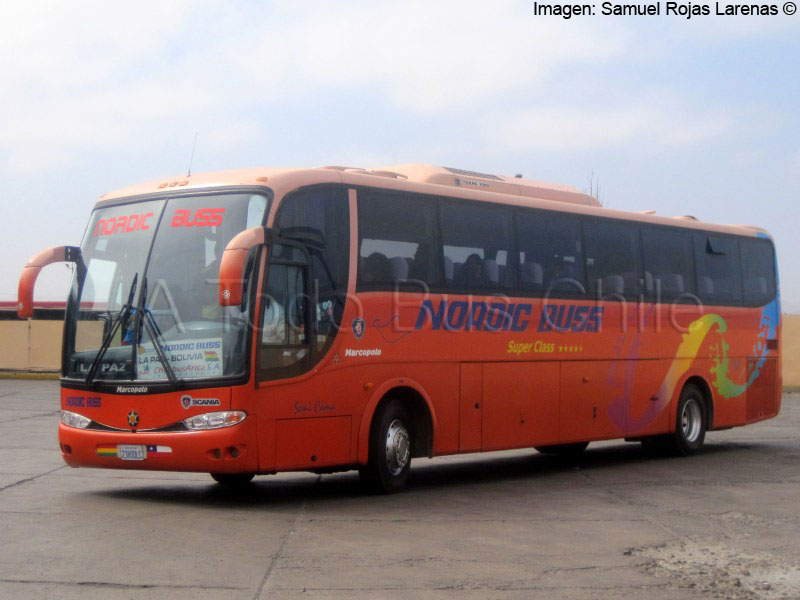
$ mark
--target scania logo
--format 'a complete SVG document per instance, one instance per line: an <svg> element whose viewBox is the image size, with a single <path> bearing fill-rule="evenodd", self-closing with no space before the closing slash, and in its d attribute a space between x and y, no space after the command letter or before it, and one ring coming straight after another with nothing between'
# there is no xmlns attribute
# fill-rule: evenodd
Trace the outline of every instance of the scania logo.
<svg viewBox="0 0 800 600"><path fill-rule="evenodd" d="M217 398L194 398L188 394L180 397L180 402L182 407L187 410L192 407L214 407L221 406L221 401Z"/></svg>
<svg viewBox="0 0 800 600"><path fill-rule="evenodd" d="M365 323L364 319L360 318L355 318L352 323L352 327L355 338L358 340L362 339L365 329Z"/></svg>
<svg viewBox="0 0 800 600"><path fill-rule="evenodd" d="M139 414L135 411L130 411L127 416L128 423L131 428L135 428L139 423Z"/></svg>

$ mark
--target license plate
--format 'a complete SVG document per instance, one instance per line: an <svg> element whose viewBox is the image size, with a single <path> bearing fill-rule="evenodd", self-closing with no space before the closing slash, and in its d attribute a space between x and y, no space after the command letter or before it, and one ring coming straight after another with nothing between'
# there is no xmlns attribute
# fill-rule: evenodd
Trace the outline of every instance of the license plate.
<svg viewBox="0 0 800 600"><path fill-rule="evenodd" d="M144 445L123 445L121 444L117 446L117 455L119 459L124 460L140 461L145 459L147 455L146 448Z"/></svg>

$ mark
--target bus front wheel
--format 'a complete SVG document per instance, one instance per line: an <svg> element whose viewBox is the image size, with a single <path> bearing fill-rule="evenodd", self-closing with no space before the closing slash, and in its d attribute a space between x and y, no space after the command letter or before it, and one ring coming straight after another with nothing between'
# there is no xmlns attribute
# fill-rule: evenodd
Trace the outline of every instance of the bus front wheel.
<svg viewBox="0 0 800 600"><path fill-rule="evenodd" d="M210 473L211 477L218 483L224 486L232 488L241 488L249 485L251 481L254 477L254 473Z"/></svg>
<svg viewBox="0 0 800 600"><path fill-rule="evenodd" d="M409 476L412 452L411 445L410 415L402 402L396 399L390 399L382 404L374 416L370 434L368 464L359 469L361 480L370 491L387 494L398 492L406 485Z"/></svg>

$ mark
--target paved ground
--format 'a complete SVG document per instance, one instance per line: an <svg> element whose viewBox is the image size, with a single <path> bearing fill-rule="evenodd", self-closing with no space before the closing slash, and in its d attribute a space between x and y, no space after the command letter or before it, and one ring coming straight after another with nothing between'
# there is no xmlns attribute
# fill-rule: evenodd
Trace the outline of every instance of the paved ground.
<svg viewBox="0 0 800 600"><path fill-rule="evenodd" d="M55 438L57 382L0 380L0 597L5 598L406 598L645 598L649 600L699 598L800 598L800 470L800 394L785 395L782 416L762 425L710 434L705 454L687 459L647 459L637 444L611 443L593 445L578 463L563 462L528 451L415 461L409 491L390 497L363 497L353 473L319 477L305 474L262 477L247 494L223 490L204 475L71 469L62 465Z"/></svg>

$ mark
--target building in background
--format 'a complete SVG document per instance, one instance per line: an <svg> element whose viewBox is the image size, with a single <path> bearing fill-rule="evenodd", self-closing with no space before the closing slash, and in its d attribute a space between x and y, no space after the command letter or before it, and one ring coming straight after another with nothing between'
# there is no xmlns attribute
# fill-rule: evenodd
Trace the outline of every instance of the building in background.
<svg viewBox="0 0 800 600"><path fill-rule="evenodd" d="M52 302L43 301L34 303L34 317L30 319L18 319L17 314L17 303L13 301L0 302L0 371L12 371L55 372L60 370L61 348L65 302Z"/></svg>

